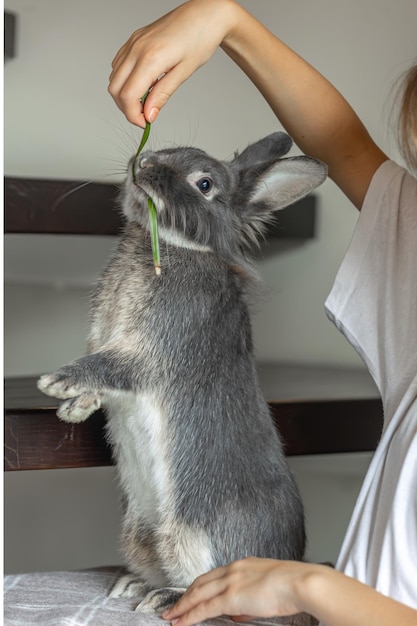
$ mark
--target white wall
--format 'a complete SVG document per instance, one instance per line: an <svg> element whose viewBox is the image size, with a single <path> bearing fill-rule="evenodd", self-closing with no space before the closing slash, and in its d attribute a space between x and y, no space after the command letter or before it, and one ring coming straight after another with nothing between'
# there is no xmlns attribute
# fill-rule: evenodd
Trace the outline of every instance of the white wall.
<svg viewBox="0 0 417 626"><path fill-rule="evenodd" d="M136 0L74 0L70 2L43 0L6 0L5 7L19 14L18 56L5 66L5 172L10 175L94 179L119 179L128 157L137 145L141 132L128 124L106 92L111 59L133 30L172 8L177 2L162 0L140 3ZM247 0L244 4L336 84L352 103L374 137L395 156L387 127L387 98L397 77L416 58L415 29L417 8L414 0L354 0L336 4L331 0L294 0L284 3L268 0L254 3ZM317 239L291 251L270 257L259 265L271 291L254 320L257 351L261 359L348 364L359 364L357 357L331 327L323 313L323 303L351 234L357 214L330 181L319 190L320 209ZM181 143L193 143L222 158L278 127L277 121L255 88L220 50L211 62L194 75L173 97L152 128L150 143L155 148ZM37 250L31 259L35 269L42 251ZM61 257L71 259L71 253L62 244ZM96 260L90 252L85 259L86 268Z"/></svg>
<svg viewBox="0 0 417 626"><path fill-rule="evenodd" d="M178 4L172 1L104 0L6 0L5 7L19 15L18 56L6 64L4 77L5 93L5 173L9 175L104 180L119 180L142 132L129 126L106 92L112 57L134 29L154 19ZM396 78L416 58L417 3L413 0L351 0L347 2L298 0L246 2L241 2L339 87L384 149L397 156L388 128L389 106L385 105ZM84 348L88 290L114 241L108 239L85 243L69 238L10 237L6 238L5 274L6 278L5 374L35 373L48 370L78 355ZM322 306L352 232L357 213L329 180L318 192L319 208L317 239L282 251L257 263L268 287L267 296L258 305L253 321L258 359L361 367L358 357L327 321ZM111 469L62 472L23 473L6 476L6 567L10 570L73 567L116 562L117 496ZM152 128L150 146L157 148L190 142L223 159L280 126L253 86L220 51L177 92ZM306 501L312 558L334 560L369 456L351 455L338 459L292 459ZM94 528L100 529L100 541L95 537ZM34 546L23 551L19 545Z"/></svg>
<svg viewBox="0 0 417 626"><path fill-rule="evenodd" d="M86 469L15 472L6 475L4 504L5 508L5 538L4 553L6 573L36 571L47 571L84 568L119 564L121 560L118 550L119 540L119 495L114 468L90 468ZM313 561L335 561L360 487L361 478L366 471L370 456L366 453L303 457L290 457L290 466L298 481L305 508L308 539L307 558Z"/></svg>

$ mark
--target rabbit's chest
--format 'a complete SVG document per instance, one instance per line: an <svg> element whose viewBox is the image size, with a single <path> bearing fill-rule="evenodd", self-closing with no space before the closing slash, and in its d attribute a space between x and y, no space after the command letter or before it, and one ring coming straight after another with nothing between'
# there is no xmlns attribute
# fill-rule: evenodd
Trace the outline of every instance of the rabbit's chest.
<svg viewBox="0 0 417 626"><path fill-rule="evenodd" d="M148 289L143 283L139 271L135 272L131 268L121 272L112 272L112 280L107 280L96 295L95 304L92 311L89 337L96 349L105 345L122 346L126 344L130 346L139 345L145 338L145 326L144 321L148 312Z"/></svg>
<svg viewBox="0 0 417 626"><path fill-rule="evenodd" d="M131 392L111 392L105 402L107 415L107 428L113 447L121 482L127 499L128 511L145 518L152 523L157 522L161 513L166 509L169 493L172 488L169 466L169 437L167 432L166 417L155 397L149 394L135 394Z"/></svg>

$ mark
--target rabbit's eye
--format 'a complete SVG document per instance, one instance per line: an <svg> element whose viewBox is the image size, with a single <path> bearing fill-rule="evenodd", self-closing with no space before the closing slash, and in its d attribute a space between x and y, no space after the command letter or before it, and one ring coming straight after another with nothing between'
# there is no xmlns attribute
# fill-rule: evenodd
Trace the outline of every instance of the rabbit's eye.
<svg viewBox="0 0 417 626"><path fill-rule="evenodd" d="M204 194L205 194L209 193L212 188L213 182L210 178L206 177L204 177L199 180L196 183L199 190Z"/></svg>

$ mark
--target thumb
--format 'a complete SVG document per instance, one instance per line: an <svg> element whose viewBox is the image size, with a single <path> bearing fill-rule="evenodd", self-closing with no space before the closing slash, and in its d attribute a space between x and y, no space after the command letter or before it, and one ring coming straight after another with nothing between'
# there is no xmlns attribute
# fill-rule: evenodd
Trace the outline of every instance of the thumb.
<svg viewBox="0 0 417 626"><path fill-rule="evenodd" d="M190 74L183 70L180 66L176 66L160 77L152 87L146 99L143 111L145 119L151 123L155 121L161 110L181 84L188 78Z"/></svg>

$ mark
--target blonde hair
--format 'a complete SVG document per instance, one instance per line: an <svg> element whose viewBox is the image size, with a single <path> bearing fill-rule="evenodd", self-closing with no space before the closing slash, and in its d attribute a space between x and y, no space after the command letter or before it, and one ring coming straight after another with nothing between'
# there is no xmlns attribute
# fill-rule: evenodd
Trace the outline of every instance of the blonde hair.
<svg viewBox="0 0 417 626"><path fill-rule="evenodd" d="M402 83L400 92L398 122L398 140L401 153L406 162L412 170L417 174L417 63L407 72Z"/></svg>

